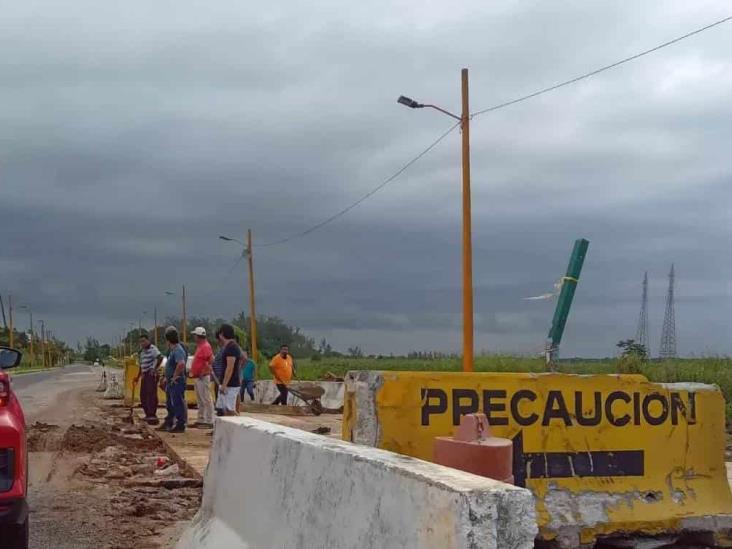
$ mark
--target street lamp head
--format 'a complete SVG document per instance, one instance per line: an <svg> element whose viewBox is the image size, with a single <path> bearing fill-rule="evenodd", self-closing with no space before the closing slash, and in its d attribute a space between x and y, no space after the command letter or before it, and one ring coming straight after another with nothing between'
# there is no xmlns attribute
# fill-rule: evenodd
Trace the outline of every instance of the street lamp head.
<svg viewBox="0 0 732 549"><path fill-rule="evenodd" d="M173 292L169 291L165 291L165 294L170 296L174 296L176 294Z"/></svg>
<svg viewBox="0 0 732 549"><path fill-rule="evenodd" d="M219 239L223 240L224 241L232 241L235 239L221 235L219 235Z"/></svg>
<svg viewBox="0 0 732 549"><path fill-rule="evenodd" d="M412 99L402 95L398 98L397 103L401 104L410 108L422 108L425 106L424 105Z"/></svg>

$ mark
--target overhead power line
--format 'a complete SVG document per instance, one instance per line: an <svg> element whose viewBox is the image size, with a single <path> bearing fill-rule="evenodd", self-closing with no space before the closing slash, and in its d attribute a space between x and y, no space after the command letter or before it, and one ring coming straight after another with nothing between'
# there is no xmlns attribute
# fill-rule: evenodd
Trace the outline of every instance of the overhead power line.
<svg viewBox="0 0 732 549"><path fill-rule="evenodd" d="M644 56L674 44L722 24L732 20L732 15L663 43L652 48L638 53L581 75L518 98L498 104L471 114L471 118L486 113L501 109L518 103L578 82L637 59Z"/></svg>
<svg viewBox="0 0 732 549"><path fill-rule="evenodd" d="M575 83L637 59L732 20L732 15L646 50L581 75L515 99L498 104L471 114L471 118L510 106ZM344 215L381 190L397 178L405 171L434 148L445 138L461 124L457 122L421 152L406 163L401 168L357 200L346 207L320 222L304 230L281 239L257 245L254 247L266 247L278 245L303 237L331 223Z"/></svg>
<svg viewBox="0 0 732 549"><path fill-rule="evenodd" d="M281 239L263 244L255 245L255 247L267 247L286 243L292 240L303 237L317 230L341 217L375 194L396 179L410 167L434 148L453 131L461 124L457 122L435 140L426 148L406 163L390 176L357 200L341 210L320 222L302 231Z"/></svg>

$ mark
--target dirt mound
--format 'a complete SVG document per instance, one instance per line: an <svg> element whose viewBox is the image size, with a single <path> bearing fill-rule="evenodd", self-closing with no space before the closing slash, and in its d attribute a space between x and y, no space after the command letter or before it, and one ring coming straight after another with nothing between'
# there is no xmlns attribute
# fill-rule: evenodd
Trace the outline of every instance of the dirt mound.
<svg viewBox="0 0 732 549"><path fill-rule="evenodd" d="M146 517L152 519L165 521L190 519L199 508L201 496L201 488L179 488L174 491L162 490L152 487L136 487L117 494L111 498L111 510L114 516L125 515L133 517Z"/></svg>
<svg viewBox="0 0 732 549"><path fill-rule="evenodd" d="M158 440L151 438L144 438L141 434L136 436L132 435L127 436L110 431L108 427L96 425L71 425L65 433L61 442L61 449L71 452L83 452L94 453L111 446L118 446L143 450L160 450L161 446Z"/></svg>
<svg viewBox="0 0 732 549"><path fill-rule="evenodd" d="M57 425L40 422L36 422L27 429L27 447L29 452L48 451L56 450L59 446L60 436L59 430L61 428Z"/></svg>

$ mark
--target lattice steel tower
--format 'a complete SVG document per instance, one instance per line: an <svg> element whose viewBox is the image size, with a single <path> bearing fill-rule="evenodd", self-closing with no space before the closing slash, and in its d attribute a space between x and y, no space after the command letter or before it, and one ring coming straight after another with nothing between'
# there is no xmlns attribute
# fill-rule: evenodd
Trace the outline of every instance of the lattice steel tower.
<svg viewBox="0 0 732 549"><path fill-rule="evenodd" d="M643 346L646 350L647 356L650 356L650 351L648 339L648 318L647 314L648 300L648 279L647 272L645 272L642 287L642 302L638 322L636 337L636 342Z"/></svg>
<svg viewBox="0 0 732 549"><path fill-rule="evenodd" d="M674 290L675 274L674 265L672 264L669 276L669 286L666 301L666 306L662 331L659 357L664 359L677 357L675 319L674 302Z"/></svg>

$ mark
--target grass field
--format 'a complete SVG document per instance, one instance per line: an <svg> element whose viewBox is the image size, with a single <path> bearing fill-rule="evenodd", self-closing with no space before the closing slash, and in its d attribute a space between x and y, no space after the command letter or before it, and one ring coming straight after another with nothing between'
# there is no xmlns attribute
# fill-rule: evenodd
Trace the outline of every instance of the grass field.
<svg viewBox="0 0 732 549"><path fill-rule="evenodd" d="M727 419L732 420L732 358L699 358L628 364L620 360L570 360L559 363L558 370L567 373L590 374L601 374L637 372L643 374L651 381L664 382L699 382L715 384L721 388L727 402ZM328 372L341 377L350 370L392 370L461 371L460 358L446 359L364 358L360 359L348 358L324 358L317 361L303 359L296 361L298 377L304 380L322 379ZM475 371L506 372L545 372L544 359L504 356L483 356L475 358ZM264 379L270 377L266 367L259 368Z"/></svg>

